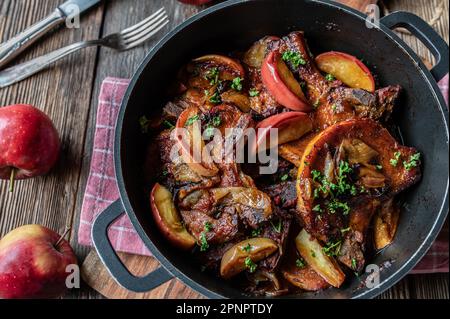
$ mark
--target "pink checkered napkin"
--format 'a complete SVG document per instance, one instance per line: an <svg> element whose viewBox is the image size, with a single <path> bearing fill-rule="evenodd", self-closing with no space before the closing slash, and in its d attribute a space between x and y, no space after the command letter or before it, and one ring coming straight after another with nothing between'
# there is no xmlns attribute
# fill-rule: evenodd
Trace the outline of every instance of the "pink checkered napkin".
<svg viewBox="0 0 450 319"><path fill-rule="evenodd" d="M92 245L91 236L91 229L93 221L105 208L119 198L119 194L114 173L113 157L114 129L120 105L130 80L112 78L108 78L103 81L100 93L93 152L90 171L82 207L78 237L79 243L83 245ZM151 255L137 234L127 216L123 215L109 228L109 237L115 249L119 251L143 255ZM449 272L449 266L448 223L444 228L438 239L433 245L428 253L412 272L416 273ZM439 84L448 103L448 74Z"/></svg>

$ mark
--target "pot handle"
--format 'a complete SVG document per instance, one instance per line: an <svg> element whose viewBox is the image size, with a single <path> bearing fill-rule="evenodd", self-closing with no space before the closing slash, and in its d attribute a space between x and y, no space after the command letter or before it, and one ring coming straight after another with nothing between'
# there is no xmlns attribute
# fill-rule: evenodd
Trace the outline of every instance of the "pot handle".
<svg viewBox="0 0 450 319"><path fill-rule="evenodd" d="M111 275L119 285L131 291L138 292L147 292L157 287L173 278L173 275L168 272L165 268L161 267L142 277L139 277L132 275L117 255L108 237L108 228L115 220L123 214L124 210L121 200L118 199L99 215L94 222L92 229L92 237L94 246L99 256Z"/></svg>
<svg viewBox="0 0 450 319"><path fill-rule="evenodd" d="M431 73L438 83L449 71L449 47L439 34L426 22L416 15L408 12L398 11L381 18L380 22L390 29L393 29L397 27L404 27L420 40L424 43L424 44L431 52L436 59L436 65L431 69Z"/></svg>

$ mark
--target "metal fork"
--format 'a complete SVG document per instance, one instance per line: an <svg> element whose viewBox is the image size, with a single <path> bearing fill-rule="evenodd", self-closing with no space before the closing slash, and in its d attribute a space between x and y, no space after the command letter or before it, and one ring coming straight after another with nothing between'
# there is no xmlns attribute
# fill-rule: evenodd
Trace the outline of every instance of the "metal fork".
<svg viewBox="0 0 450 319"><path fill-rule="evenodd" d="M81 49L93 46L103 46L122 51L128 50L137 46L150 38L168 24L169 20L164 8L162 8L144 20L135 25L128 28L118 33L111 34L106 36L101 39L79 42L57 50L19 65L11 67L0 72L0 88L4 88L8 86L21 81L42 70L60 59Z"/></svg>

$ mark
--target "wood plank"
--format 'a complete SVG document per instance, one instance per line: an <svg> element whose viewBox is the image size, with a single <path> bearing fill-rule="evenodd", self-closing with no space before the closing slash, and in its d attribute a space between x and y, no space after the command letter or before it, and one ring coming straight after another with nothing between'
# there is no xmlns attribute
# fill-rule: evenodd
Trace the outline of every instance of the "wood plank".
<svg viewBox="0 0 450 319"><path fill-rule="evenodd" d="M105 15L103 29L103 35L115 32L138 22L160 8L165 7L170 19L170 25L145 44L126 53L120 53L101 48L99 54L99 61L96 71L96 78L91 102L92 106L90 112L80 180L80 189L75 210L77 215L73 232L77 232L84 189L88 176L95 124L97 101L101 83L108 76L127 78L131 77L141 61L154 45L169 31L185 20L205 7L198 7L182 4L174 0L170 1L160 0L149 1L145 0L129 0L127 1L112 1L107 3L105 10ZM172 282L154 290L149 294L154 298L169 295L191 296L189 291L177 279ZM102 280L108 282L101 288L102 294L114 298L120 298L125 294L115 282L110 280L110 275L106 273ZM76 250L78 255L82 257L87 256L92 248L78 246L75 235L70 243ZM75 298L89 298L93 292L84 284L82 289L71 294ZM86 264L92 263L97 265L100 272L105 271L103 265L97 263L99 258L94 251L87 259ZM125 263L129 265L136 262L140 257L123 254L121 256ZM130 298L143 298L138 294L134 295L129 292L125 295ZM133 271L139 271L141 262L137 267L133 266ZM148 272L153 266L152 262L147 270L142 273ZM114 291L118 292L116 296L112 295Z"/></svg>
<svg viewBox="0 0 450 319"><path fill-rule="evenodd" d="M49 115L60 134L62 145L61 157L56 167L48 176L17 182L14 194L7 192L8 182L0 181L0 237L9 231L21 225L35 223L41 224L60 232L68 225L72 223L78 186L87 117L88 117L94 76L93 71L96 64L97 48L91 48L73 55L57 63L49 69L14 86L0 90L0 105L19 103L28 103L34 105ZM59 0L1 0L0 5L0 42L4 41L51 13L62 2ZM62 28L43 39L21 57L18 62L26 60L81 40L98 37L102 19L102 8L101 6L82 16L81 28L75 29Z"/></svg>

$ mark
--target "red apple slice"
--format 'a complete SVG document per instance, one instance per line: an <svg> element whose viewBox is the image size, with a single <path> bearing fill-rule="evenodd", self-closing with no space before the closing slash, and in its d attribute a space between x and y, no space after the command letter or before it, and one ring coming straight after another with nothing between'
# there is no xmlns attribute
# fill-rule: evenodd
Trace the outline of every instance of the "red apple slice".
<svg viewBox="0 0 450 319"><path fill-rule="evenodd" d="M279 103L284 106L295 111L303 111L307 112L313 110L307 102L300 85L294 77L292 73L283 61L279 52L277 51L270 52L262 64L261 71L262 81L270 93L275 99Z"/></svg>
<svg viewBox="0 0 450 319"><path fill-rule="evenodd" d="M245 74L244 68L242 66L239 62L231 58L225 56L212 54L211 55L207 55L197 58L192 61L195 63L202 64L206 64L212 67L218 67L220 71L220 78L226 80L230 81L237 77L244 78Z"/></svg>
<svg viewBox="0 0 450 319"><path fill-rule="evenodd" d="M176 135L177 141L180 147L180 151L184 162L195 172L201 176L209 177L214 176L218 173L218 169L213 162L212 158L205 150L205 145L202 137L201 128L198 124L198 107L190 107L182 112L176 124Z"/></svg>
<svg viewBox="0 0 450 319"><path fill-rule="evenodd" d="M297 140L313 129L313 123L308 114L301 112L286 112L269 117L262 121L257 126L257 144L258 151L262 151L268 147L267 143L269 140L270 129L278 129L278 145Z"/></svg>
<svg viewBox="0 0 450 319"><path fill-rule="evenodd" d="M188 232L182 223L180 216L173 202L172 195L169 190L157 183L152 190L150 199L154 219L161 233L175 246L185 250L189 250L195 246L196 242L195 238Z"/></svg>
<svg viewBox="0 0 450 319"><path fill-rule="evenodd" d="M319 69L322 71L332 75L351 88L357 88L366 90L370 92L375 92L375 81L369 69L360 60L353 56L342 52L331 51L329 52L323 53L316 57L316 63Z"/></svg>

